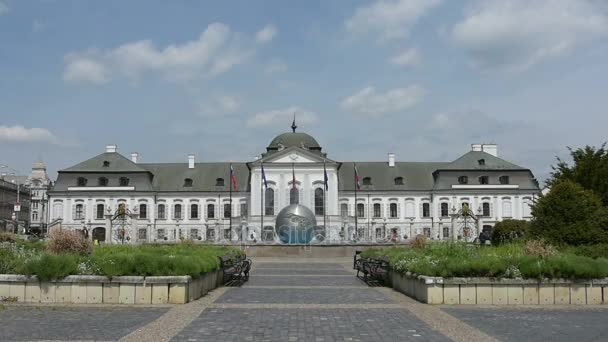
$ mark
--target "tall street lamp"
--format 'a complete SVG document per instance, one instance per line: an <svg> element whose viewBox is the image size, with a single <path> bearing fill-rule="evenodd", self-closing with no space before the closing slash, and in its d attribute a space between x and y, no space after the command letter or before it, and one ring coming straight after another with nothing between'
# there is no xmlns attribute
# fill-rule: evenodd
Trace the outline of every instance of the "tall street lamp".
<svg viewBox="0 0 608 342"><path fill-rule="evenodd" d="M0 169L6 169L13 172L12 174L15 176L15 180L17 187L17 192L16 203L14 207L14 214L13 212L14 219L12 220L16 221L17 225L17 233L18 231L19 227L19 223L20 201L20 187L18 175L19 172L15 169L12 168L7 165L3 164L0 164Z"/></svg>

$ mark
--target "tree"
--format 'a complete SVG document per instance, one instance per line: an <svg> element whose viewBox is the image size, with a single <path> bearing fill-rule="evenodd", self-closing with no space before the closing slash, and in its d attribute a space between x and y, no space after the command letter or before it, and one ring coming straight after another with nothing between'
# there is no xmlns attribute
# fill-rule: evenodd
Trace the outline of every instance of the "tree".
<svg viewBox="0 0 608 342"><path fill-rule="evenodd" d="M573 161L573 166L558 158L557 166L552 166L551 178L546 181L547 185L552 187L560 181L569 180L577 183L587 190L591 190L597 194L601 199L604 206L608 206L608 150L605 149L605 143L598 149L591 146L587 146L575 150L568 148Z"/></svg>
<svg viewBox="0 0 608 342"><path fill-rule="evenodd" d="M564 180L554 183L550 192L538 200L532 210L533 219L530 228L530 233L533 237L546 239L555 244L561 244L582 245L608 242L608 210L604 207L600 198L593 192L570 180Z"/></svg>

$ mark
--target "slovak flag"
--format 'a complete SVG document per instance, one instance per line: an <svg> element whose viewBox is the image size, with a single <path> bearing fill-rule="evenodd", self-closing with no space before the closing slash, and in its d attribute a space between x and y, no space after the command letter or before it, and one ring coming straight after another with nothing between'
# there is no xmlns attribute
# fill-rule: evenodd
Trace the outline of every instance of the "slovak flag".
<svg viewBox="0 0 608 342"><path fill-rule="evenodd" d="M263 161L261 164L261 171L263 184L266 190L268 187L268 185L265 172L263 165Z"/></svg>
<svg viewBox="0 0 608 342"><path fill-rule="evenodd" d="M328 188L328 176L325 163L325 159L323 164L324 172L324 183L325 189L327 192Z"/></svg>
<svg viewBox="0 0 608 342"><path fill-rule="evenodd" d="M234 190L238 192L238 185L234 170L232 164L230 164L230 176Z"/></svg>
<svg viewBox="0 0 608 342"><path fill-rule="evenodd" d="M359 177L356 165L355 163L354 168L354 173L356 190L360 190L361 188L360 177Z"/></svg>

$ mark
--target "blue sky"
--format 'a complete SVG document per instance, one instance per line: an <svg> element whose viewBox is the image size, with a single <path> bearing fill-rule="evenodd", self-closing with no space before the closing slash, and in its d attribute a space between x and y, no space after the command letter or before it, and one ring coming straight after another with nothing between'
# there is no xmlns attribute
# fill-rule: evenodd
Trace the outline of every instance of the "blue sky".
<svg viewBox="0 0 608 342"><path fill-rule="evenodd" d="M332 160L385 160L387 152L397 152L397 160L450 161L469 150L471 143L497 142L501 157L532 169L540 179L545 177L557 155L566 155L566 146L599 145L605 141L608 122L606 94L608 87L608 3L596 0L507 0L263 1L122 1L0 0L0 162L26 172L37 159L45 161L52 173L103 152L105 144L114 143L125 156L136 150L144 162L185 162L187 153L195 153L200 161L247 161L260 154L275 135L288 130L295 111L300 129L316 137Z"/></svg>

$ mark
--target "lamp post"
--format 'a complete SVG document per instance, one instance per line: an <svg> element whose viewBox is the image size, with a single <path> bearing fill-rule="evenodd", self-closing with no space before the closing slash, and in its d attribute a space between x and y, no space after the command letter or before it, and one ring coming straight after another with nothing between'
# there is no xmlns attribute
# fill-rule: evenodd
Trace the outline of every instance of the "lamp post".
<svg viewBox="0 0 608 342"><path fill-rule="evenodd" d="M17 187L16 204L14 205L13 216L14 216L13 221L15 221L17 226L16 229L18 234L19 228L19 214L21 210L20 205L20 187L18 175L19 172L15 169L12 168L7 165L3 164L0 164L0 169L6 169L13 172L12 174L15 176L15 180Z"/></svg>

